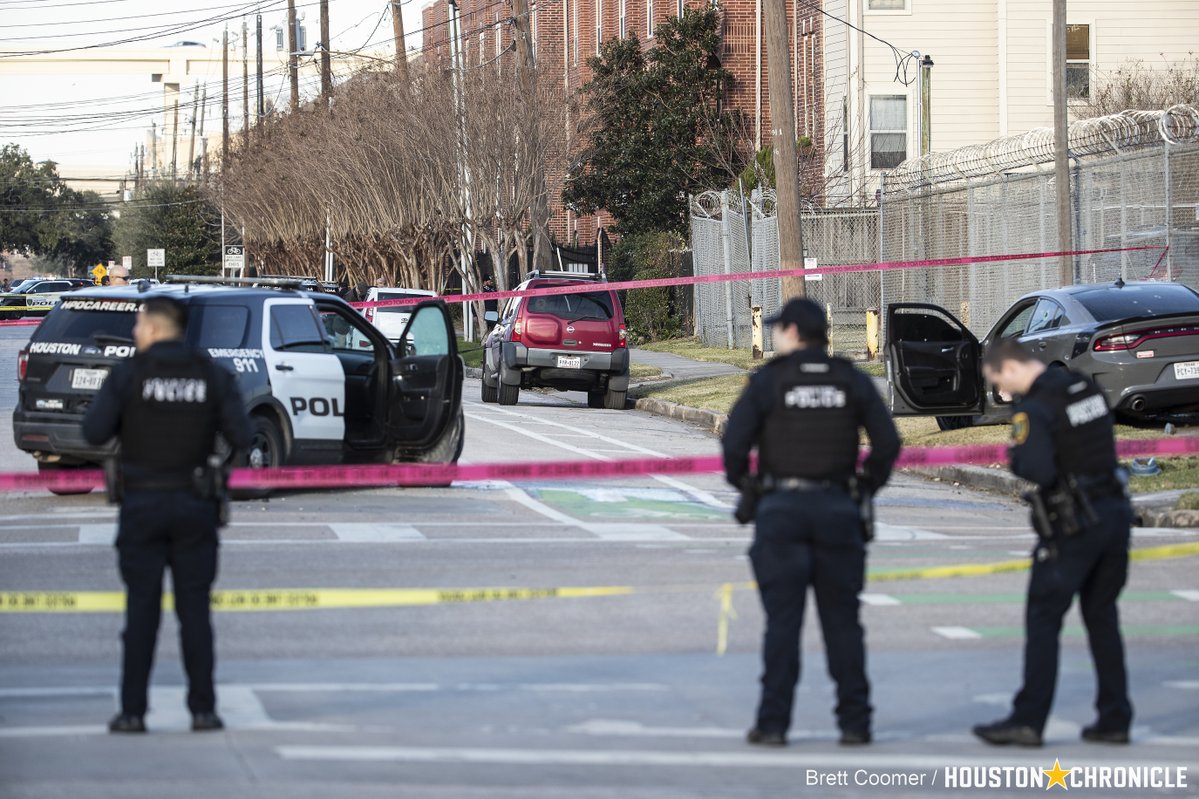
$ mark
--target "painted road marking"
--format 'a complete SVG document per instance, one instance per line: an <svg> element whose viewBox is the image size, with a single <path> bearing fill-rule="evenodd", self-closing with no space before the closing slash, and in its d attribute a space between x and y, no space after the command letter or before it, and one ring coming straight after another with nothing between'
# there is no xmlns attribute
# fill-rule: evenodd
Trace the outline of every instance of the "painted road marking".
<svg viewBox="0 0 1199 799"><path fill-rule="evenodd" d="M1182 599L1192 602L1199 602L1199 590L1172 590L1170 593Z"/></svg>
<svg viewBox="0 0 1199 799"><path fill-rule="evenodd" d="M860 593L859 600L864 604L874 606L897 606L901 604L901 601L893 596L877 593Z"/></svg>
<svg viewBox="0 0 1199 799"><path fill-rule="evenodd" d="M1167 681L1164 685L1171 688L1186 690L1199 690L1199 680L1182 680L1180 681Z"/></svg>
<svg viewBox="0 0 1199 799"><path fill-rule="evenodd" d="M95 545L112 546L115 541L117 530L116 523L106 524L84 524L79 526L78 543L82 545Z"/></svg>
<svg viewBox="0 0 1199 799"><path fill-rule="evenodd" d="M982 638L982 634L969 628L963 627L947 626L949 627L933 627L932 632L944 638L952 640L970 640Z"/></svg>
<svg viewBox="0 0 1199 799"><path fill-rule="evenodd" d="M673 531L663 526L648 524L630 524L626 523L604 524L594 523L585 525L588 532L603 540L614 541L668 541L691 540L688 536Z"/></svg>
<svg viewBox="0 0 1199 799"><path fill-rule="evenodd" d="M404 541L414 541L427 540L415 527L408 525L368 523L332 523L328 526L340 541L358 543L394 543Z"/></svg>

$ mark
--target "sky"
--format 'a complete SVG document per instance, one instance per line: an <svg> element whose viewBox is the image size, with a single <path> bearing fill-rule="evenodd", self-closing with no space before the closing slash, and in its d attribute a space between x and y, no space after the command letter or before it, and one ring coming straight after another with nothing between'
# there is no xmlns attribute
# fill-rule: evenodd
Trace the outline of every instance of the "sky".
<svg viewBox="0 0 1199 799"><path fill-rule="evenodd" d="M231 36L239 38L243 13L249 26L251 81L253 77L255 13L263 13L264 72L276 67L274 27L286 24L287 0L15 0L0 0L0 144L18 143L36 160L54 159L64 175L104 177L123 174L131 164L135 145L145 143L152 119L162 125L162 84L151 82L150 74L98 75L81 68L74 74L11 74L12 53L54 51L110 45L126 48L167 47L184 41L204 44L216 56L209 73L182 85L180 127L186 133L194 85L207 83L206 136L220 135L220 39L227 19ZM385 48L391 53L392 26L389 0L329 0L332 53ZM242 124L240 40L230 64L231 128L238 130ZM401 4L408 48L420 48L421 8L428 0L406 0ZM320 38L318 0L296 0L298 14L304 16L309 51ZM267 74L263 96L284 106L289 98L284 74ZM320 87L313 69L302 71L301 92L312 97Z"/></svg>

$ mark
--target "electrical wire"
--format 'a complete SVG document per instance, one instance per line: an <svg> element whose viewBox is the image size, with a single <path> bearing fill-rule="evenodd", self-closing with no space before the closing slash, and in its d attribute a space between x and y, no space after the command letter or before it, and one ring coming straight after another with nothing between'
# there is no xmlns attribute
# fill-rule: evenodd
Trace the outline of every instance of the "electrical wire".
<svg viewBox="0 0 1199 799"><path fill-rule="evenodd" d="M917 78L909 75L909 70L912 64L918 62L919 57L915 51L905 52L888 41L870 32L826 11L821 4L816 4L815 9L825 16L844 25L882 44L891 50L895 63L895 75L892 81L900 83L906 87L911 85Z"/></svg>

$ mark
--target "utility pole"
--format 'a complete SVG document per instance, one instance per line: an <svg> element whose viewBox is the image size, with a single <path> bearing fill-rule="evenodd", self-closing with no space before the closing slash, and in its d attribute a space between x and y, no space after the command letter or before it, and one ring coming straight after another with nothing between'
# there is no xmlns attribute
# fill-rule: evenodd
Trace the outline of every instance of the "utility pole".
<svg viewBox="0 0 1199 799"><path fill-rule="evenodd" d="M256 120L258 125L262 124L264 113L264 87L263 64L263 48L262 15L258 14L256 18L256 77L257 109Z"/></svg>
<svg viewBox="0 0 1199 799"><path fill-rule="evenodd" d="M156 122L152 120L151 125L152 129L151 134L151 173L154 178L158 178L158 149L157 144L158 140Z"/></svg>
<svg viewBox="0 0 1199 799"><path fill-rule="evenodd" d="M463 213L460 267L463 293L469 293L471 289L470 275L472 270L473 256L472 206L469 167L467 163L462 45L460 37L460 18L457 0L447 0L452 71L455 112L457 124L457 140L456 155ZM474 342L473 305L469 302L463 304L464 341Z"/></svg>
<svg viewBox="0 0 1199 799"><path fill-rule="evenodd" d="M320 0L321 60L320 64L321 76L321 89L322 101L327 110L330 106L332 98L332 88L330 40L329 0Z"/></svg>
<svg viewBox="0 0 1199 799"><path fill-rule="evenodd" d="M171 178L173 182L177 179L177 163L178 141L178 126L179 108L178 99L176 98L173 105L172 141L171 150Z"/></svg>
<svg viewBox="0 0 1199 799"><path fill-rule="evenodd" d="M791 81L790 50L786 16L786 0L763 0L765 31L767 43L769 100L776 185L780 264L780 270L803 269L803 254L796 140L794 125L794 100ZM806 296L805 279L801 276L783 278L783 294L786 299Z"/></svg>
<svg viewBox="0 0 1199 799"><path fill-rule="evenodd" d="M924 55L920 65L921 88L920 92L921 106L920 112L921 116L919 151L921 156L929 154L931 150L931 69L935 65L930 56Z"/></svg>
<svg viewBox="0 0 1199 799"><path fill-rule="evenodd" d="M533 182L533 200L531 210L531 223L533 238L533 268L541 272L551 269L551 245L549 235L549 211L543 158L539 146L532 149L537 153L531 178ZM525 96L532 105L523 118L531 122L535 132L538 116L536 67L531 38L531 24L528 0L513 0L513 11L515 23L515 41L521 77ZM506 288L506 265L503 283L499 285Z"/></svg>
<svg viewBox="0 0 1199 799"><path fill-rule="evenodd" d="M246 17L242 17L242 45L243 79L242 93L243 109L243 135L244 143L248 144L251 126L251 111L249 103L248 34Z"/></svg>
<svg viewBox="0 0 1199 799"><path fill-rule="evenodd" d="M395 48L395 70L402 82L407 82L407 61L405 39L400 0L391 0L391 10Z"/></svg>
<svg viewBox="0 0 1199 799"><path fill-rule="evenodd" d="M229 151L229 98L228 75L228 30L227 24L223 36L222 80L222 168L227 164Z"/></svg>
<svg viewBox="0 0 1199 799"><path fill-rule="evenodd" d="M204 128L205 124L207 100L206 99L206 84L204 84L202 90L200 105L200 115L198 135L201 141L201 147L202 155L205 151L204 136Z"/></svg>
<svg viewBox="0 0 1199 799"><path fill-rule="evenodd" d="M191 126L187 166L187 173L189 180L193 178L194 168L197 119L199 100L199 86L193 87L193 105L191 117Z"/></svg>
<svg viewBox="0 0 1199 799"><path fill-rule="evenodd" d="M1067 108L1066 69L1066 0L1053 0L1052 32L1053 40L1052 54L1053 58L1052 67L1054 111L1055 185L1057 205L1057 225L1059 250L1064 252L1074 250L1070 193L1069 156L1069 128ZM1059 279L1061 285L1068 286L1074 283L1073 257L1065 255L1060 258Z"/></svg>
<svg viewBox="0 0 1199 799"><path fill-rule="evenodd" d="M300 101L298 75L297 49L298 45L297 38L297 20L295 0L288 0L288 66L290 86L290 94L291 112L298 110Z"/></svg>

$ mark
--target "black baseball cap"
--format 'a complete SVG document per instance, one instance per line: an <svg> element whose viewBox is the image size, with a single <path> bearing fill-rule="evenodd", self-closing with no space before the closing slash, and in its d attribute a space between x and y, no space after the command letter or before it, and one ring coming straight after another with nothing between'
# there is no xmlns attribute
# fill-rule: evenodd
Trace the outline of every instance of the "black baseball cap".
<svg viewBox="0 0 1199 799"><path fill-rule="evenodd" d="M801 336L808 339L827 340L828 332L828 322L824 311L819 304L809 299L803 298L797 298L789 301L775 314L763 320L767 324L796 325Z"/></svg>

